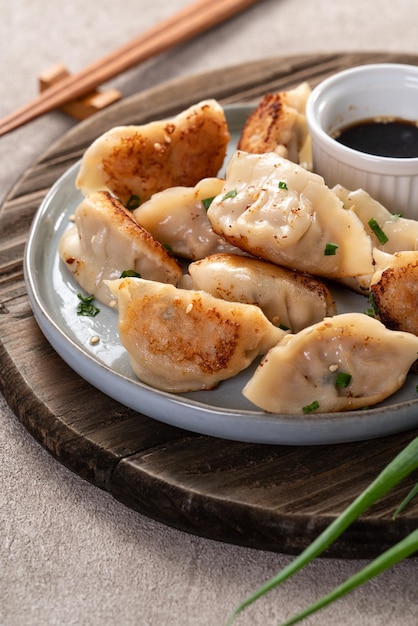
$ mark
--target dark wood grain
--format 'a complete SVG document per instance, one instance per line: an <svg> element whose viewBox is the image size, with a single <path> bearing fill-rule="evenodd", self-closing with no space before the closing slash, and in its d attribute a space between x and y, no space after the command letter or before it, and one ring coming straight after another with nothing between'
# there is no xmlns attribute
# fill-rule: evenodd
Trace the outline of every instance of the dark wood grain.
<svg viewBox="0 0 418 626"><path fill-rule="evenodd" d="M297 553L334 519L353 498L376 476L378 472L418 431L361 443L327 446L297 447L257 445L227 441L186 432L138 414L110 399L84 381L63 362L46 341L33 318L26 294L22 270L24 246L33 216L48 189L63 172L76 161L94 138L116 124L142 123L174 114L202 99L213 97L224 103L258 100L267 91L286 89L308 79L311 85L340 69L362 63L392 61L418 64L418 55L369 54L337 54L273 58L171 82L125 100L75 127L47 151L24 173L3 204L0 215L0 388L20 421L39 442L63 464L134 509L171 526L213 539L279 552ZM344 534L326 554L333 556L352 557L372 557L418 527L418 502L413 503L396 522L391 521L393 510L417 480L412 476L373 507Z"/></svg>

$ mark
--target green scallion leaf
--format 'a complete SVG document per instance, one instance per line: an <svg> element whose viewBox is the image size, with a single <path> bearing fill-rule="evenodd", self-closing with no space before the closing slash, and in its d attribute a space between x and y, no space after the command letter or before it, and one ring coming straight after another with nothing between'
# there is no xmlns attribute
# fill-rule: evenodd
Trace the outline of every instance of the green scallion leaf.
<svg viewBox="0 0 418 626"><path fill-rule="evenodd" d="M418 528L404 539L386 551L358 572L336 587L330 592L293 617L288 620L283 622L281 626L291 626L299 622L360 586L414 553L418 550Z"/></svg>
<svg viewBox="0 0 418 626"><path fill-rule="evenodd" d="M94 295L84 296L79 292L77 295L80 301L77 308L77 315L84 316L93 317L101 311L93 303L94 299Z"/></svg>
<svg viewBox="0 0 418 626"><path fill-rule="evenodd" d="M308 414L318 409L319 407L319 402L315 400L309 405L303 407L302 410L304 414Z"/></svg>
<svg viewBox="0 0 418 626"><path fill-rule="evenodd" d="M368 224L373 232L377 238L380 244L384 245L389 240L387 236L374 218L371 218L368 222Z"/></svg>
<svg viewBox="0 0 418 626"><path fill-rule="evenodd" d="M215 196L207 198L206 198L202 200L202 204L205 210L207 211L209 208L215 197Z"/></svg>
<svg viewBox="0 0 418 626"><path fill-rule="evenodd" d="M418 483L417 483L408 494L397 508L394 513L392 517L393 520L397 519L396 518L404 509L415 496L418 495Z"/></svg>
<svg viewBox="0 0 418 626"><path fill-rule="evenodd" d="M308 547L287 566L263 585L253 594L239 605L232 615L228 625L246 608L262 596L295 574L324 551L365 511L405 478L418 468L418 437L416 437L383 469L377 477ZM413 531L410 535L383 554L332 592L286 623L289 626L318 610L377 575L418 550L418 529Z"/></svg>
<svg viewBox="0 0 418 626"><path fill-rule="evenodd" d="M347 388L350 383L352 378L351 374L343 372L339 372L337 375L335 382L335 386L338 388Z"/></svg>
<svg viewBox="0 0 418 626"><path fill-rule="evenodd" d="M331 256L335 255L337 250L339 246L336 244L330 243L326 243L324 251L324 255L327 256Z"/></svg>
<svg viewBox="0 0 418 626"><path fill-rule="evenodd" d="M279 181L278 186L279 189L288 190L288 186L286 182L282 181Z"/></svg>
<svg viewBox="0 0 418 626"><path fill-rule="evenodd" d="M132 277L141 278L141 275L134 270L130 270L132 269L128 270L125 270L121 273L120 278Z"/></svg>
<svg viewBox="0 0 418 626"><path fill-rule="evenodd" d="M231 198L236 197L238 193L237 189L232 189L234 190L231 190L224 195L222 199L223 200Z"/></svg>
<svg viewBox="0 0 418 626"><path fill-rule="evenodd" d="M140 203L140 199L139 196L132 194L134 195L131 195L127 202L126 207L127 209L131 211L139 207Z"/></svg>
<svg viewBox="0 0 418 626"><path fill-rule="evenodd" d="M373 292L369 292L368 300L369 300L370 307L366 309L365 314L369 315L369 316L374 318L378 317L379 313L379 310L374 298Z"/></svg>

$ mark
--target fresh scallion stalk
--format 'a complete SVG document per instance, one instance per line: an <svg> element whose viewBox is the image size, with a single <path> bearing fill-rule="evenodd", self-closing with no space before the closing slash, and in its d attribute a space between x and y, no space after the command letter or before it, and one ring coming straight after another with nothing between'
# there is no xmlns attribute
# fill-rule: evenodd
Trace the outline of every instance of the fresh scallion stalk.
<svg viewBox="0 0 418 626"><path fill-rule="evenodd" d="M414 497L418 495L418 483L417 483L408 494L397 508L394 513L392 519L396 520L396 518L404 509Z"/></svg>
<svg viewBox="0 0 418 626"><path fill-rule="evenodd" d="M278 573L238 606L227 623L231 625L237 615L262 596L286 580L319 555L328 547L367 509L406 477L418 468L418 437L416 437L383 469L377 477L306 549L287 566ZM370 565L373 577L385 569L418 549L418 531L413 531L408 538L376 559L374 566ZM327 603L336 599L341 595L365 582L359 573L354 585L350 581L347 591L341 591L341 585ZM314 609L322 608L326 604L322 604ZM287 622L288 625L296 622Z"/></svg>
<svg viewBox="0 0 418 626"><path fill-rule="evenodd" d="M402 560L408 557L418 550L418 528L404 539L386 551L362 569L335 588L328 594L324 596L296 615L283 623L282 626L291 626L328 605L393 566Z"/></svg>

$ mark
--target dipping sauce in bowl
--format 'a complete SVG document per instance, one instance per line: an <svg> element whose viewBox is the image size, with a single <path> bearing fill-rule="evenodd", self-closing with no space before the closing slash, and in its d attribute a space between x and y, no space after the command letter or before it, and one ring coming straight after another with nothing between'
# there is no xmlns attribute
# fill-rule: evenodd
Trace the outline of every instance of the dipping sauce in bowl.
<svg viewBox="0 0 418 626"><path fill-rule="evenodd" d="M418 220L418 66L380 63L358 66L336 73L315 86L308 99L306 110L307 122L312 141L313 170L322 176L329 187L340 184L352 191L361 187L394 214L399 214Z"/></svg>
<svg viewBox="0 0 418 626"><path fill-rule="evenodd" d="M370 119L356 122L340 129L334 134L334 138L340 143L350 148L366 153L378 156L400 158L413 158L418 157L418 127L416 123L412 121L400 119Z"/></svg>

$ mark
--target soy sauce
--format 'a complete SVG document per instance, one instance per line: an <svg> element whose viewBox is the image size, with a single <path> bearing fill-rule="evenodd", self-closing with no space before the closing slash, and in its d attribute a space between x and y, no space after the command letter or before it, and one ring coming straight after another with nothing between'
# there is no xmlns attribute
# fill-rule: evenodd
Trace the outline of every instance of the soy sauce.
<svg viewBox="0 0 418 626"><path fill-rule="evenodd" d="M371 119L358 122L340 129L334 137L337 141L346 146L358 151L378 156L401 158L413 158L418 157L418 127L416 122L400 119L376 120Z"/></svg>

